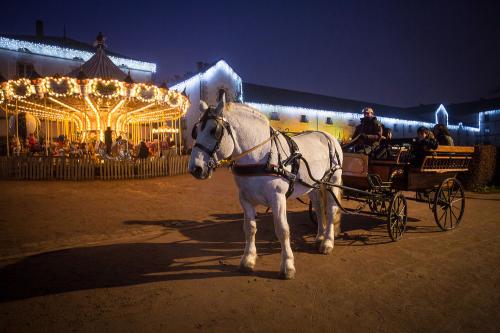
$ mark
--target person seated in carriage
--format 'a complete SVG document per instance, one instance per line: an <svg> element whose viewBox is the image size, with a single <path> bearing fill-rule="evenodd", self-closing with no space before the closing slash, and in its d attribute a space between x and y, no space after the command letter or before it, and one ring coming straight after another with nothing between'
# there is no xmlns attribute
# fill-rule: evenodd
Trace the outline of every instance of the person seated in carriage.
<svg viewBox="0 0 500 333"><path fill-rule="evenodd" d="M363 152L368 155L372 153L372 152L378 145L383 136L383 128L381 124L377 119L372 108L367 107L362 110L364 116L361 120L361 122L356 128L353 135L353 138L348 146L352 151L357 152Z"/></svg>
<svg viewBox="0 0 500 333"><path fill-rule="evenodd" d="M386 126L382 125L383 129L383 133L382 138L379 145L376 148L373 153L373 158L379 160L391 160L396 158L392 148L392 130Z"/></svg>
<svg viewBox="0 0 500 333"><path fill-rule="evenodd" d="M429 151L433 149L437 149L438 143L435 138L432 132L427 127L422 126L417 129L417 138L415 138L413 143L411 153L412 151L412 156L410 162L412 166L417 168L421 167L422 163Z"/></svg>
<svg viewBox="0 0 500 333"><path fill-rule="evenodd" d="M440 146L454 146L454 142L452 137L448 129L445 125L441 124L436 124L433 129L433 133L437 141Z"/></svg>

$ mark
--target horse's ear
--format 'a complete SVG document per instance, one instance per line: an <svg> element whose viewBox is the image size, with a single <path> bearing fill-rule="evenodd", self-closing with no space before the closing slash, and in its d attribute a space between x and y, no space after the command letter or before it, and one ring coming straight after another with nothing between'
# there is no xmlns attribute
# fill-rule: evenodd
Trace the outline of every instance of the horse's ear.
<svg viewBox="0 0 500 333"><path fill-rule="evenodd" d="M201 113L204 113L208 108L208 107L207 103L202 100L200 100L200 103L199 108Z"/></svg>
<svg viewBox="0 0 500 333"><path fill-rule="evenodd" d="M220 99L219 103L216 108L216 113L217 115L221 115L224 109L226 104L225 93L226 92L223 92L220 97Z"/></svg>

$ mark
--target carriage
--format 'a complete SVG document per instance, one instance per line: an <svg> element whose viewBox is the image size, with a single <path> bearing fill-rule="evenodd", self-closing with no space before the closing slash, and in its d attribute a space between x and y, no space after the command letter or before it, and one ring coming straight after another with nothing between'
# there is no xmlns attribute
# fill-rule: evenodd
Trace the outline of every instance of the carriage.
<svg viewBox="0 0 500 333"><path fill-rule="evenodd" d="M456 177L458 173L467 171L474 152L474 147L458 146L440 146L436 149L428 152L420 165L414 166L411 162L411 151L410 146L402 142L398 145L392 146L392 158L381 160L372 159L366 154L345 152L343 164L343 185L339 186L343 191L343 198L360 202L359 206L355 209L342 209L348 213L363 213L385 217L387 222L387 228L390 238L394 241L401 239L406 229L408 213L408 200L427 203L433 213L436 224L443 231L454 229L460 224L465 210L465 199L463 186ZM310 203L309 208L311 219L315 220L315 214Z"/></svg>

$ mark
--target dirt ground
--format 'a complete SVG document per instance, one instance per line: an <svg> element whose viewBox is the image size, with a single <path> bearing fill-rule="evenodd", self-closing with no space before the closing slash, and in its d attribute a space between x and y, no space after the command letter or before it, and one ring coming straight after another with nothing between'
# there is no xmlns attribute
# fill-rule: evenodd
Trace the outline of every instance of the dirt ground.
<svg viewBox="0 0 500 333"><path fill-rule="evenodd" d="M410 202L408 231L400 242L390 242L384 221L372 217L344 215L342 219L342 237L336 241L333 255L318 255L313 241L315 232L304 206L296 201L290 201L289 214L297 272L294 281L279 280L279 243L274 236L272 220L263 207L259 208L257 243L259 255L255 273L249 276L236 271L244 243L240 210L233 181L227 170L218 170L212 180L198 181L188 175L139 181L79 182L0 182L0 332L7 332L115 332L177 332L182 331L235 332L303 331L324 332L498 332L500 319L500 195L481 195L469 193L463 223L458 229L448 232L439 231L426 204Z"/></svg>

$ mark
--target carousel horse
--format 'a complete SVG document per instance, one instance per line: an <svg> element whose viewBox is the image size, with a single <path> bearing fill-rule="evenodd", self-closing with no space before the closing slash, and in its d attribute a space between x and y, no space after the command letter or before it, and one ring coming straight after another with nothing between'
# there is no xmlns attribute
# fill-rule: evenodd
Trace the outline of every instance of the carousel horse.
<svg viewBox="0 0 500 333"><path fill-rule="evenodd" d="M197 179L206 179L211 177L213 170L224 161L229 162L239 190L239 198L244 214L244 228L246 243L243 255L240 262L240 270L246 272L254 271L257 257L255 238L257 229L256 218L256 205L264 205L272 209L275 232L281 244L280 276L290 280L295 274L294 258L290 244L290 233L286 213L286 200L308 194L312 202L316 212L320 212L316 241L319 245L319 253L330 254L334 246L334 224L340 217L337 199L340 195L340 190L336 186L331 189L336 198L326 193L323 180L340 186L341 182L342 149L336 139L327 133L316 131L305 132L291 138L273 129L264 115L257 110L244 104L224 102L224 95L217 107L208 107L205 102L200 103L201 118L194 127L192 133L195 143L189 160L189 170Z"/></svg>

